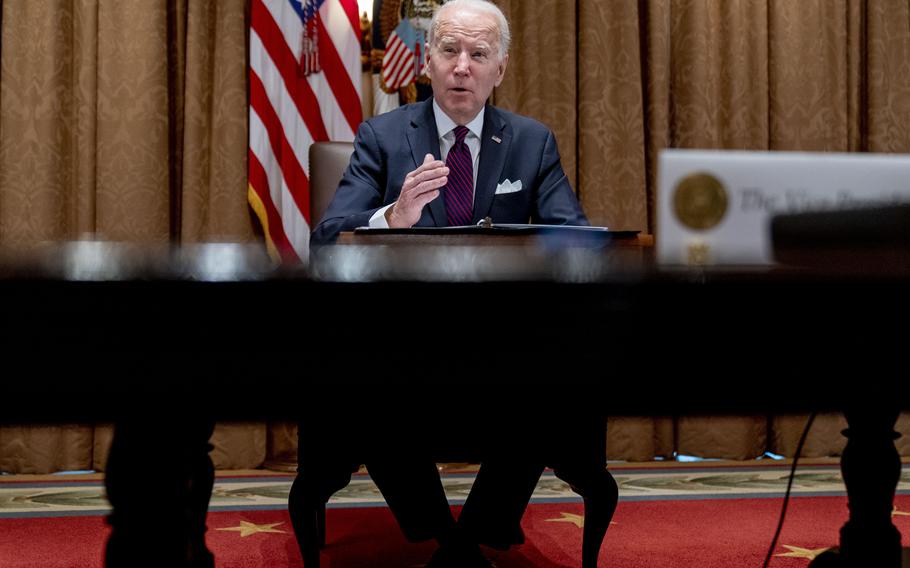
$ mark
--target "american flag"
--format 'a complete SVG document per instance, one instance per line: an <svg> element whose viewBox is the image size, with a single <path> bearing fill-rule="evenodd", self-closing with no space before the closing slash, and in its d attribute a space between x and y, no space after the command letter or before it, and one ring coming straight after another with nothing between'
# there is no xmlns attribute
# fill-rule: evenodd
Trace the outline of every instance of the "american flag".
<svg viewBox="0 0 910 568"><path fill-rule="evenodd" d="M311 225L319 220L311 219L309 210L308 151L312 142L328 140L352 141L361 120L361 65L360 24L356 0L252 0L250 39L249 181L248 200L261 222L270 254L284 262L295 262L307 259Z"/></svg>
<svg viewBox="0 0 910 568"><path fill-rule="evenodd" d="M400 88L408 85L415 81L420 76L424 62L424 47L425 42L423 32L417 29L405 18L399 24L389 37L383 59L381 74L386 89L391 90Z"/></svg>

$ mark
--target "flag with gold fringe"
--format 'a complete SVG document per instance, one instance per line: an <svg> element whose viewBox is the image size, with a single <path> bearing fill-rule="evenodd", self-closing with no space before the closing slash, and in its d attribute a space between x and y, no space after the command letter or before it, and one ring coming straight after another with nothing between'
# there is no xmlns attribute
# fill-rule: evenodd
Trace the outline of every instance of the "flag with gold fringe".
<svg viewBox="0 0 910 568"><path fill-rule="evenodd" d="M305 261L308 255L310 229L318 220L310 218L308 149L313 142L327 140L352 141L362 117L361 104L361 34L357 0L252 0L250 24L249 163L248 199L262 226L267 246L273 258L285 262Z"/></svg>

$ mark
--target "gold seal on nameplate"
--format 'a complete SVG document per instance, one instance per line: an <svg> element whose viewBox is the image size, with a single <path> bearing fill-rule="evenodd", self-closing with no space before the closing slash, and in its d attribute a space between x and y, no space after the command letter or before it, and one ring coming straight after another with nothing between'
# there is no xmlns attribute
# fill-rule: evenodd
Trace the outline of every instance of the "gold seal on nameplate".
<svg viewBox="0 0 910 568"><path fill-rule="evenodd" d="M694 173L681 179L675 189L673 196L673 208L676 216L682 224L689 228L697 230L705 230L713 228L723 219L728 207L727 193L722 183L715 177L706 173Z"/></svg>

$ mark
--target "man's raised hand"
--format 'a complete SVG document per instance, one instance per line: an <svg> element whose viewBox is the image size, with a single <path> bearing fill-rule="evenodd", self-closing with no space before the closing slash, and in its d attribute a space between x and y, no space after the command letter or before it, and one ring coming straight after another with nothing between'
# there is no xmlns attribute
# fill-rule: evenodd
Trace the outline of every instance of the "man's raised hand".
<svg viewBox="0 0 910 568"><path fill-rule="evenodd" d="M447 177L449 170L442 161L434 159L431 154L427 154L423 162L418 168L406 175L398 200L393 206L387 210L386 215L389 227L396 228L405 228L413 226L420 218L424 206L431 201L439 196L441 188L447 184Z"/></svg>

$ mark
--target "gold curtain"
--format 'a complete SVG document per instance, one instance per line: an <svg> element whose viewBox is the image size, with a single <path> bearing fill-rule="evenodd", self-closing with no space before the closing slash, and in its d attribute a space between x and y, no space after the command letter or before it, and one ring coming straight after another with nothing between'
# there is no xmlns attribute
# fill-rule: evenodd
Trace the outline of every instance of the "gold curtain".
<svg viewBox="0 0 910 568"><path fill-rule="evenodd" d="M241 241L253 238L245 197L247 128L246 61L246 0L170 0L166 1L120 0L41 1L7 0L3 3L0 97L0 244L11 246L92 236L100 239L151 242L219 240Z"/></svg>
<svg viewBox="0 0 910 568"><path fill-rule="evenodd" d="M511 22L513 38L509 68L494 96L497 105L539 119L554 130L567 173L592 224L653 233L657 155L664 147L768 150L909 152L910 144L910 5L906 0L573 0L534 0L497 0ZM657 436L669 419L613 419L608 432L608 455L614 458L672 451L705 457L754 458L767 449L792 456L806 416L756 417L685 417L672 420L674 441L668 446L667 435ZM841 420L837 415L818 418L804 455L835 455L842 451ZM897 429L908 430L905 415ZM898 444L904 454L909 446Z"/></svg>
<svg viewBox="0 0 910 568"><path fill-rule="evenodd" d="M0 246L25 247L44 241L90 238L147 243L251 240L254 236L246 201L247 111L247 0L41 0L3 0L0 32ZM110 429L88 425L0 427L0 470L23 473L102 468L110 438ZM222 423L213 438L213 458L220 467L252 467L265 460L266 425L238 427Z"/></svg>
<svg viewBox="0 0 910 568"><path fill-rule="evenodd" d="M826 0L585 0L536 0L532 7L520 0L498 0L513 26L510 68L494 99L498 105L537 118L555 130L566 170L593 224L654 232L653 207L657 153L667 147L773 150L910 152L910 73L905 69L910 58L910 7L906 1Z"/></svg>

